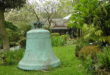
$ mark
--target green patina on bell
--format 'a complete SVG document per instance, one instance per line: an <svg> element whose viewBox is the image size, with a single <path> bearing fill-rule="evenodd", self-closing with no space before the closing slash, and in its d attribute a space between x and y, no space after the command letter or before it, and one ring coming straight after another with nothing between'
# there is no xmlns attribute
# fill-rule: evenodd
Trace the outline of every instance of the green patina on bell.
<svg viewBox="0 0 110 75"><path fill-rule="evenodd" d="M42 29L33 29L27 32L26 50L24 54L24 57L22 59L19 63L18 67L21 69L26 70L40 70L47 69L51 67L55 67L59 66L60 62L60 61L54 54L52 50L52 47L50 37L50 32L48 30Z"/></svg>

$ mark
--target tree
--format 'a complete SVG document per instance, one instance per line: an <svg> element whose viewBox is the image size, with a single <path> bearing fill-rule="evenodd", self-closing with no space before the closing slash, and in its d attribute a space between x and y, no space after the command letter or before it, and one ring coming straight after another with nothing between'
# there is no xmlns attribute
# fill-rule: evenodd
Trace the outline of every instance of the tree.
<svg viewBox="0 0 110 75"><path fill-rule="evenodd" d="M55 26L56 23L52 20L55 18L63 18L65 16L69 15L71 11L72 5L73 4L72 0L32 0L34 1L29 0L29 5L30 5L37 16L35 16L39 18L37 19L41 21L44 20L44 21L48 26L46 27L50 28L50 27L53 23Z"/></svg>
<svg viewBox="0 0 110 75"><path fill-rule="evenodd" d="M109 32L110 28L110 13L109 15L110 11L110 4L109 0L101 0L103 1L95 0L90 0L92 1L88 0L80 0L74 7L73 15L72 15L69 26L72 27L76 27L82 29L82 28L84 24L91 25L93 24L95 26L99 29L101 29L103 31L103 35L106 36L110 35L110 30Z"/></svg>
<svg viewBox="0 0 110 75"><path fill-rule="evenodd" d="M60 5L58 9L58 14L61 14L62 17L66 16L72 13L73 10L72 10L75 2L72 0L58 0L60 1Z"/></svg>
<svg viewBox="0 0 110 75"><path fill-rule="evenodd" d="M48 27L52 24L50 23L55 24L55 22L53 22L53 19L56 18L64 18L62 17L69 15L72 10L71 11L72 6L72 0L62 0L64 1L60 0L62 1L58 0L57 1L55 0L43 0L43 2L38 2L42 0L36 0L34 1L36 2L32 2L35 0L28 0L31 2L29 4L25 4L25 6L19 10L17 10L15 9L5 13L5 18L6 20L14 23L19 29L20 26L20 28L24 26L24 25L28 25L31 24L37 20L38 22L38 20L43 21L43 22L46 26L46 27L50 28ZM55 9L54 10L54 11L51 10ZM69 9L70 11L68 11Z"/></svg>
<svg viewBox="0 0 110 75"><path fill-rule="evenodd" d="M7 33L5 27L5 19L4 15L5 11L6 11L13 8L19 8L23 6L23 4L27 1L25 0L0 0L0 34L2 38L3 42L3 49L5 50L9 50L9 41Z"/></svg>
<svg viewBox="0 0 110 75"><path fill-rule="evenodd" d="M32 2L29 0L29 4L33 10L33 11L36 15L37 19L37 21L45 20L43 21L48 24L48 29L50 27L52 23L52 19L56 12L58 8L59 3L60 4L59 0L33 0Z"/></svg>
<svg viewBox="0 0 110 75"><path fill-rule="evenodd" d="M69 24L70 27L75 27L80 29L81 31L81 37L80 35L81 39L83 37L87 42L87 38L88 39L90 43L90 41L99 43L104 46L110 44L109 39L110 41L109 35L110 37L110 13L109 15L110 11L110 4L109 0L104 1L104 0L103 1L95 0L81 0L74 6L74 10L71 18Z"/></svg>
<svg viewBox="0 0 110 75"><path fill-rule="evenodd" d="M11 22L19 28L23 28L21 29L26 30L22 27L29 25L31 25L35 20L36 22L36 18L37 19L35 14L34 13L32 8L27 4L26 4L19 10L14 9L10 11L5 13L5 18L6 20ZM30 16L31 16L31 17L30 18ZM17 17L17 18L16 19L16 17Z"/></svg>

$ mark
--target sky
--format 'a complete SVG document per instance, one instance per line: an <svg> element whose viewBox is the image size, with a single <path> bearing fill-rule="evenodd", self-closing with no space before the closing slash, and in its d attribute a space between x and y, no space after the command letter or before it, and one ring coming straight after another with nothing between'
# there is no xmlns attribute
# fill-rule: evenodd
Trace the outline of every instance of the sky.
<svg viewBox="0 0 110 75"><path fill-rule="evenodd" d="M29 4L34 6L34 7L38 12L38 10L42 12L46 11L45 10L45 9L51 13L56 11L57 10L57 6L60 2L57 0L28 0Z"/></svg>
<svg viewBox="0 0 110 75"><path fill-rule="evenodd" d="M31 4L36 2L41 3L41 4L47 2L45 1L57 2L59 1L57 0L29 0L27 1Z"/></svg>

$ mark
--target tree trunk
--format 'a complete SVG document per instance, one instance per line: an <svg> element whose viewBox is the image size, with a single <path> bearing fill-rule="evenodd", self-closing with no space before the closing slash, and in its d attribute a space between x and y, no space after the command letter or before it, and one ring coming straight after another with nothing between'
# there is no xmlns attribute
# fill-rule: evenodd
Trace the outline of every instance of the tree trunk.
<svg viewBox="0 0 110 75"><path fill-rule="evenodd" d="M3 49L5 50L9 50L10 46L9 48L9 41L5 27L5 22L4 13L5 11L4 10L0 10L0 34L2 38L3 44Z"/></svg>

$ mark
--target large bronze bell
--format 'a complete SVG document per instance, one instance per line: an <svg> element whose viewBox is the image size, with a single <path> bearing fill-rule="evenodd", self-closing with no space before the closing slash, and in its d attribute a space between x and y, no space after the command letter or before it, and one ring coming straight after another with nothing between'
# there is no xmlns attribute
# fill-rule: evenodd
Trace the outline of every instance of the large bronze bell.
<svg viewBox="0 0 110 75"><path fill-rule="evenodd" d="M60 64L60 60L55 56L52 50L52 48L50 36L50 32L48 30L42 29L33 29L27 32L26 48L24 55L24 56L21 61L20 61L18 66L20 69L27 70L42 70L47 69L51 67L56 67Z"/></svg>

